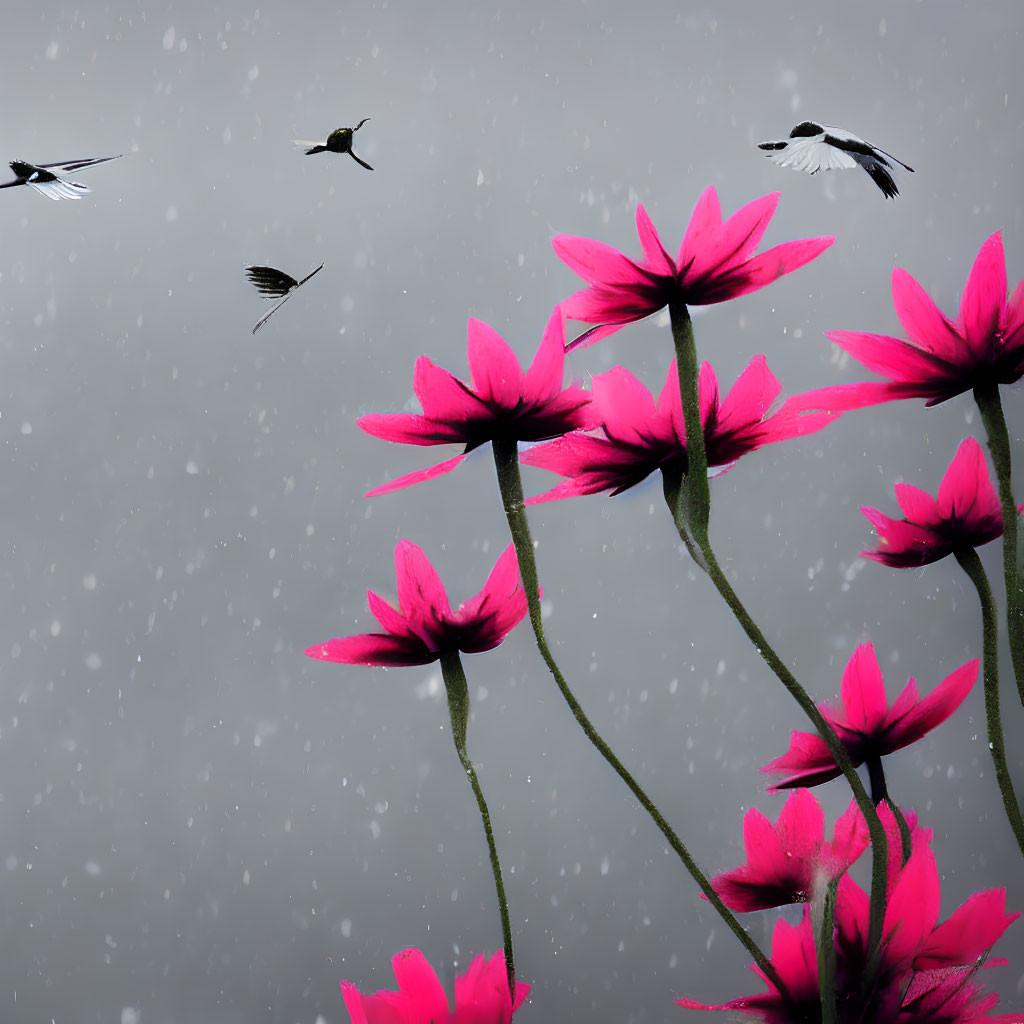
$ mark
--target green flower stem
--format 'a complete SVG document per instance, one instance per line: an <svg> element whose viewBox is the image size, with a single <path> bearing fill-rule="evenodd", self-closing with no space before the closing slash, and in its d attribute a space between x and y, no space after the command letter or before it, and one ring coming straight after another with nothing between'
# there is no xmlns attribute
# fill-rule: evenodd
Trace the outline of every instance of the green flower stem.
<svg viewBox="0 0 1024 1024"><path fill-rule="evenodd" d="M677 298L669 306L680 388L680 394L686 434L687 469L685 486L681 487L677 496L678 505L673 511L677 524L684 523L699 548L703 550L707 542L710 511L710 493L707 472L707 458L703 427L701 422L698 385L699 369L692 323L686 304Z"/></svg>
<svg viewBox="0 0 1024 1024"><path fill-rule="evenodd" d="M820 926L815 929L816 937L819 988L822 1024L837 1024L838 1019L835 995L835 966L834 918L837 898L838 878L828 883L823 902Z"/></svg>
<svg viewBox="0 0 1024 1024"><path fill-rule="evenodd" d="M841 741L804 689L775 652L741 603L721 569L710 544L708 529L710 504L704 436L699 411L698 366L692 323L684 303L675 300L669 306L675 347L686 436L688 471L679 484L665 476L665 495L680 535L694 559L708 574L758 652L811 720L849 784L869 828L873 857L868 945L869 955L867 983L872 984L879 962L886 892L887 840L884 827Z"/></svg>
<svg viewBox="0 0 1024 1024"><path fill-rule="evenodd" d="M1021 565L1018 550L1018 514L1013 492L1011 476L1011 447L997 383L975 386L974 394L987 434L989 447L996 473L1004 524L1003 541L1004 574L1007 603L1007 627L1013 668L1020 700L1024 705L1024 569Z"/></svg>
<svg viewBox="0 0 1024 1024"><path fill-rule="evenodd" d="M685 846L656 806L592 725L562 674L549 649L542 622L538 576L532 539L525 509L516 440L495 439L492 444L500 492L518 558L522 582L526 593L530 618L539 651L574 717L588 739L628 788L651 818L708 900L753 959L758 967L784 997L788 999L788 990L772 963L722 901Z"/></svg>
<svg viewBox="0 0 1024 1024"><path fill-rule="evenodd" d="M895 817L899 831L901 840L902 855L901 860L902 865L905 866L912 852L912 838L910 828L902 811L898 805L889 798L887 802Z"/></svg>
<svg viewBox="0 0 1024 1024"><path fill-rule="evenodd" d="M869 780L871 787L871 796L875 806L888 798L887 786L881 756L876 753L869 755L865 760L869 775Z"/></svg>
<svg viewBox="0 0 1024 1024"><path fill-rule="evenodd" d="M515 985L515 969L512 936L506 895L488 808L473 765L466 752L466 733L469 711L469 698L467 681L458 650L443 652L440 659L441 669L446 688L454 743L459 759L468 778L478 805L486 837L499 907L503 937L503 943L510 997L514 1003Z"/></svg>
<svg viewBox="0 0 1024 1024"><path fill-rule="evenodd" d="M996 612L990 586L976 550L972 546L954 551L956 558L975 586L981 603L983 634L983 675L988 737L996 777L1009 823L1023 856L1024 854L1024 824L1007 764L1001 720L998 669L998 632Z"/></svg>

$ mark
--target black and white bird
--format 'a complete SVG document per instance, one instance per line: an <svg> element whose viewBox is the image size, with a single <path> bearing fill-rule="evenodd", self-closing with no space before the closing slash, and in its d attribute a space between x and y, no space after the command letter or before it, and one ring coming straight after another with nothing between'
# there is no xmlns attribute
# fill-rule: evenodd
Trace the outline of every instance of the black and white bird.
<svg viewBox="0 0 1024 1024"><path fill-rule="evenodd" d="M372 171L373 167L356 155L352 148L354 133L360 129L371 118L364 118L354 127L338 128L331 132L324 143L302 140L293 140L293 144L304 149L306 155L312 155L323 152L330 152L342 154L347 153L364 168Z"/></svg>
<svg viewBox="0 0 1024 1024"><path fill-rule="evenodd" d="M0 188L6 188L27 185L53 200L76 199L91 192L89 187L81 183L64 179L60 175L119 158L118 154L112 157L90 158L57 163L35 164L20 160L11 161L9 166L16 176L15 180L0 184Z"/></svg>
<svg viewBox="0 0 1024 1024"><path fill-rule="evenodd" d="M256 322L252 332L254 334L262 327L273 313L290 298L295 291L323 268L323 263L300 281L284 272L268 266L250 266L246 268L247 277L264 297L281 299L269 311Z"/></svg>
<svg viewBox="0 0 1024 1024"><path fill-rule="evenodd" d="M900 194L894 177L895 165L912 173L913 168L884 151L843 129L804 120L791 131L788 140L765 142L758 144L776 164L813 174L821 170L847 169L859 166L865 170L887 198L892 198Z"/></svg>

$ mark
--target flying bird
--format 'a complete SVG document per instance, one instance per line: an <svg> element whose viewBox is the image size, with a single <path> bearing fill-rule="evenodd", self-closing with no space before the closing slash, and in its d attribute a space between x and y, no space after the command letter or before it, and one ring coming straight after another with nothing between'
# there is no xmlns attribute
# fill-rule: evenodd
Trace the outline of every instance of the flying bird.
<svg viewBox="0 0 1024 1024"><path fill-rule="evenodd" d="M759 143L759 148L768 151L767 155L780 167L790 167L813 174L820 170L847 169L858 165L864 169L888 199L900 194L893 175L894 164L912 173L913 168L884 151L841 128L805 121L797 125L786 140Z"/></svg>
<svg viewBox="0 0 1024 1024"><path fill-rule="evenodd" d="M246 268L247 277L264 297L281 299L269 311L256 322L252 334L256 333L276 310L288 300L295 291L323 268L323 263L300 281L282 271L268 266L250 266Z"/></svg>
<svg viewBox="0 0 1024 1024"><path fill-rule="evenodd" d="M20 160L11 161L9 166L16 176L15 180L0 184L0 188L6 188L27 185L44 195L54 200L67 199L78 199L82 196L91 192L89 187L81 183L64 179L61 175L115 159L122 155L112 157L90 158L57 163L35 164Z"/></svg>
<svg viewBox="0 0 1024 1024"><path fill-rule="evenodd" d="M358 163L365 168L372 171L373 167L353 153L352 146L354 132L358 131L371 118L364 118L353 128L339 128L331 132L325 143L319 143L300 140L294 140L294 144L305 148L305 155L311 155L323 152L330 152L342 154L347 153Z"/></svg>

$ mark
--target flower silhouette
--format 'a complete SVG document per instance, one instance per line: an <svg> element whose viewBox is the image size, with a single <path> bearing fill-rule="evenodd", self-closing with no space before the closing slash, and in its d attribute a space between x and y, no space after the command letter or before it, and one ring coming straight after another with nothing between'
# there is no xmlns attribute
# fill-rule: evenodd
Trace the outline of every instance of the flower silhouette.
<svg viewBox="0 0 1024 1024"><path fill-rule="evenodd" d="M686 439L676 365L673 361L657 403L647 389L626 369L619 366L593 378L591 416L602 425L597 433L574 432L522 452L521 463L550 470L568 478L547 492L527 500L529 504L606 491L616 495L640 483L655 470L682 476L688 471ZM729 393L720 400L717 378L709 362L702 365L699 376L700 406L709 466L725 471L741 456L764 445L815 432L839 415L812 410L803 396L793 396L773 412L772 408L783 387L768 368L764 355L759 355L746 367Z"/></svg>
<svg viewBox="0 0 1024 1024"><path fill-rule="evenodd" d="M1007 276L1001 232L996 232L983 243L962 292L958 319L947 318L910 273L896 267L891 275L894 307L909 340L852 331L827 331L826 336L870 369L890 379L885 382L863 382L824 389L832 394L834 408L849 409L904 398L923 397L930 407L979 386L1015 383L1024 373L1024 281L1020 282L1007 300Z"/></svg>
<svg viewBox="0 0 1024 1024"><path fill-rule="evenodd" d="M937 561L960 548L980 546L1002 535L1004 525L999 496L989 477L985 457L980 445L973 437L968 437L960 445L939 487L936 500L916 486L903 483L895 484L897 502L907 518L896 521L875 508L861 506L861 510L875 527L878 535L878 548L860 552L861 556L897 568L917 567Z"/></svg>
<svg viewBox="0 0 1024 1024"><path fill-rule="evenodd" d="M455 978L455 1008L450 1008L444 989L421 951L411 947L393 957L392 964L399 991L383 990L371 995L360 993L352 982L341 981L343 998L353 1024L508 1024L528 994L530 986L516 981L514 999L510 1000L503 952L496 953L487 961L482 954L474 958L465 974Z"/></svg>
<svg viewBox="0 0 1024 1024"><path fill-rule="evenodd" d="M385 632L337 638L306 648L306 655L321 660L340 663L385 666L423 665L437 660L447 651L477 653L496 648L527 612L527 602L520 580L517 558L512 544L502 553L479 594L452 611L441 578L420 548L407 539L396 545L395 556L399 608L395 608L372 591L368 592L369 608Z"/></svg>
<svg viewBox="0 0 1024 1024"><path fill-rule="evenodd" d="M866 642L857 648L847 665L842 678L841 707L818 706L845 747L853 765L880 763L881 757L915 742L944 721L958 708L975 682L979 666L979 659L972 659L953 672L923 700L919 696L915 680L911 677L898 698L888 707L882 674L872 644ZM762 768L762 772L785 775L783 779L768 788L773 791L819 785L841 775L824 741L816 734L793 730L789 750Z"/></svg>
<svg viewBox="0 0 1024 1024"><path fill-rule="evenodd" d="M710 883L730 909L746 912L811 900L828 882L841 876L869 845L867 826L854 800L836 823L832 844L824 841L824 812L808 789L796 789L788 798L775 824L753 807L744 816L743 829L747 863L713 878Z"/></svg>
<svg viewBox="0 0 1024 1024"><path fill-rule="evenodd" d="M569 350L592 343L617 331L621 326L647 317L672 302L690 305L715 304L759 289L812 260L836 240L832 236L785 242L761 254L753 255L775 211L780 193L772 193L749 203L723 222L718 196L714 187L708 187L701 195L692 214L676 260L668 254L643 206L637 207L636 224L643 255L640 264L601 241L559 234L551 241L556 254L590 286L575 293L562 303L567 318L598 325L570 344Z"/></svg>
<svg viewBox="0 0 1024 1024"><path fill-rule="evenodd" d="M417 360L414 373L414 390L423 408L423 414L369 414L356 421L358 426L371 435L393 442L425 446L452 443L464 444L464 453L430 468L413 472L367 492L369 498L449 473L474 449L495 439L534 441L548 439L591 423L589 411L590 394L574 384L563 388L564 355L564 317L556 306L530 368L524 373L510 346L487 323L474 319L469 320L467 353L472 383L462 381L424 356Z"/></svg>

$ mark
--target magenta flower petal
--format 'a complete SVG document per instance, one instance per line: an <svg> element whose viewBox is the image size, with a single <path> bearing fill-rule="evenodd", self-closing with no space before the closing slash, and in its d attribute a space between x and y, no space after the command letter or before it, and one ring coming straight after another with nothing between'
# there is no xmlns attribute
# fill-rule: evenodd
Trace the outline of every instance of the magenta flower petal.
<svg viewBox="0 0 1024 1024"><path fill-rule="evenodd" d="M824 841L824 815L816 799L807 789L797 789L788 799L774 825L756 809L749 809L744 818L744 843L748 862L737 869L714 876L710 884L730 909L745 912L811 900L830 880L840 877L868 846L867 828L854 803L837 825L833 844Z"/></svg>
<svg viewBox="0 0 1024 1024"><path fill-rule="evenodd" d="M954 671L925 700L920 700L913 678L892 707L887 707L882 678L872 644L858 646L844 671L840 708L818 705L824 716L835 730L855 767L869 758L879 758L913 743L947 719L963 701L978 676L978 660L973 659ZM817 785L841 774L822 739L815 734L794 731L788 751L760 770L786 776L769 788L775 790Z"/></svg>
<svg viewBox="0 0 1024 1024"><path fill-rule="evenodd" d="M556 254L590 286L562 301L563 311L568 318L598 325L569 345L569 350L596 342L625 324L645 318L671 302L692 305L717 303L757 290L815 258L834 241L833 237L786 242L758 256L754 254L778 203L778 192L752 201L723 222L717 192L711 186L699 197L675 261L669 256L645 210L639 205L636 218L643 257L639 263L601 242L561 234L551 241Z"/></svg>
<svg viewBox="0 0 1024 1024"><path fill-rule="evenodd" d="M521 463L548 469L571 479L528 501L533 504L564 497L608 491L615 495L639 483L656 470L681 475L688 469L685 432L676 366L672 363L656 404L650 392L624 367L616 367L594 378L591 410L601 427L598 432L570 434L522 452ZM717 379L710 364L704 363L699 370L698 390L709 466L726 469L744 454L766 445L821 429L838 414L815 411L798 395L775 413L770 411L781 387L761 355L752 360L728 395L720 399Z"/></svg>
<svg viewBox="0 0 1024 1024"><path fill-rule="evenodd" d="M387 633L367 634L335 639L309 647L305 653L316 659L345 663L389 666L426 664L439 659L446 652L478 653L496 647L527 613L527 601L520 581L514 546L510 546L502 553L479 594L452 611L443 583L435 569L418 546L404 539L396 546L395 555L399 610L395 609L371 591L369 595L371 610Z"/></svg>
<svg viewBox="0 0 1024 1024"><path fill-rule="evenodd" d="M417 360L414 375L414 390L424 414L370 414L356 421L365 432L394 442L418 445L462 443L465 453L491 441L537 441L560 436L571 430L592 425L590 394L575 384L563 388L564 350L564 315L556 306L530 369L524 374L511 348L491 327L479 320L470 320L467 331L471 384L465 383L424 357ZM462 454L429 469L415 471L370 491L367 496L376 496L443 475L462 462Z"/></svg>
<svg viewBox="0 0 1024 1024"><path fill-rule="evenodd" d="M888 378L887 383L866 382L833 390L831 407L837 411L908 397L924 397L930 407L979 386L1012 384L1024 374L1024 294L1019 283L1008 301L1006 267L1001 232L996 232L984 242L975 260L962 295L958 318L954 321L945 316L910 273L897 268L891 277L894 306L909 340L843 331L828 331L826 335L870 369Z"/></svg>
<svg viewBox="0 0 1024 1024"><path fill-rule="evenodd" d="M393 492L415 484L438 478L452 471L468 457L464 452L431 467L411 472L370 490L363 497L374 497Z"/></svg>
<svg viewBox="0 0 1024 1024"><path fill-rule="evenodd" d="M897 499L906 517L903 521L893 520L876 509L861 507L862 511L876 528L879 543L877 549L861 551L861 556L898 568L916 567L936 561L960 548L977 547L1001 536L1004 527L998 494L988 475L984 453L976 440L970 436L962 442L940 485L937 501L919 488L904 484L896 485Z"/></svg>
<svg viewBox="0 0 1024 1024"><path fill-rule="evenodd" d="M915 957L915 966L920 969L972 964L987 953L1011 923L1021 916L1019 912L1005 913L1005 888L975 893L950 916L948 920L936 927Z"/></svg>
<svg viewBox="0 0 1024 1024"><path fill-rule="evenodd" d="M481 956L474 958L465 974L456 978L454 1010L450 1008L443 988L423 954L418 949L406 949L391 960L399 991L383 990L371 995L362 994L351 982L341 981L341 990L352 1024L508 1024L529 993L529 985L516 981L514 998L510 1001L504 956L500 951L488 960Z"/></svg>

